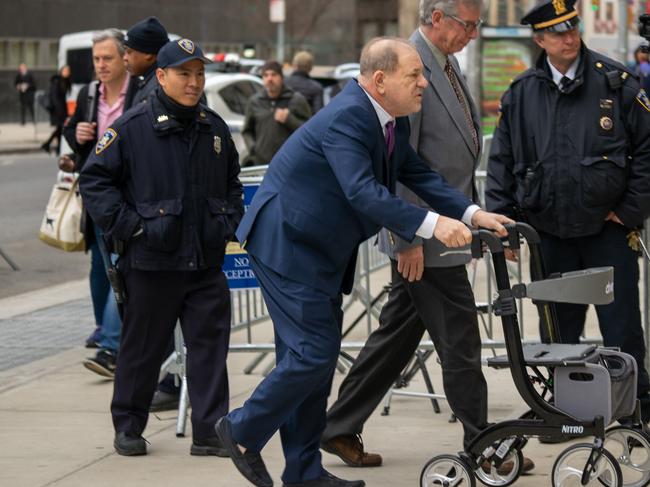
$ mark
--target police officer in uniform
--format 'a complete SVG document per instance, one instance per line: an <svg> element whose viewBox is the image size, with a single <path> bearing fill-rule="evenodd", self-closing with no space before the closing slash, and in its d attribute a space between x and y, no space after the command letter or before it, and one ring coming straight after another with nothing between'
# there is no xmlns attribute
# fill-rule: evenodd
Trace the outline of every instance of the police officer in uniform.
<svg viewBox="0 0 650 487"><path fill-rule="evenodd" d="M168 342L176 323L180 319L188 355L187 375L192 412L193 443L190 453L198 455L226 455L214 432L214 423L228 411L228 387L226 365L230 328L230 300L226 279L221 269L227 241L231 239L243 213L242 186L238 178L239 170L238 155L226 124L218 115L199 103L205 80L204 64L209 62L198 46L187 38L167 43L159 52L156 76L160 85L149 97L147 102L133 108L104 133L82 171L80 185L86 207L121 256L118 265L126 293L121 344L115 376L115 386L111 409L115 432L114 448L121 455L146 455L146 444L141 435L147 423L148 411Z"/></svg>
<svg viewBox="0 0 650 487"><path fill-rule="evenodd" d="M614 266L615 301L608 305L595 306L605 346L618 347L635 358L638 365L638 390L644 421L650 420L650 403L648 374L644 365L645 349L639 302L638 230L650 213L650 101L635 76L624 66L587 48L580 38L578 13L574 8L574 0L553 0L536 6L521 21L533 27L534 40L543 50L536 64L514 80L502 98L498 126L495 132L488 167L486 198L487 209L529 222L540 232L542 253L548 273L564 272L599 266ZM557 304L556 306L561 342L577 343L584 327L587 305Z"/></svg>
<svg viewBox="0 0 650 487"><path fill-rule="evenodd" d="M157 18L152 16L137 23L128 30L124 40L125 53L124 58L128 71L134 77L127 93L127 109L146 100L149 95L158 85L156 74L156 64L158 51L169 41L167 31Z"/></svg>

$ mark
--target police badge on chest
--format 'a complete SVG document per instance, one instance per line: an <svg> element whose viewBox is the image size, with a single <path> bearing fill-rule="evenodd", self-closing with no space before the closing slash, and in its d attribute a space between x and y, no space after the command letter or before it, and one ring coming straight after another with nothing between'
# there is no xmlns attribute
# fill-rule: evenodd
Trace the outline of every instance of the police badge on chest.
<svg viewBox="0 0 650 487"><path fill-rule="evenodd" d="M214 136L214 141L213 146L216 153L218 156L221 152L222 147L221 142L221 138L218 136Z"/></svg>
<svg viewBox="0 0 650 487"><path fill-rule="evenodd" d="M609 99L600 99L599 104L599 134L602 135L609 136L614 134L613 107L613 100Z"/></svg>

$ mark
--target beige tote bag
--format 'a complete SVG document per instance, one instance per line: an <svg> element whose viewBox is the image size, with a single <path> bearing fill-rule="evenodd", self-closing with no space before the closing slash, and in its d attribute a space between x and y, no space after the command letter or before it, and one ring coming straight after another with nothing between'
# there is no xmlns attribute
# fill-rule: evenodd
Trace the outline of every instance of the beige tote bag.
<svg viewBox="0 0 650 487"><path fill-rule="evenodd" d="M76 177L73 182L67 181L56 183L52 190L40 228L39 239L52 246L68 252L85 250L85 244L80 225L83 210L81 197L78 187L78 181Z"/></svg>

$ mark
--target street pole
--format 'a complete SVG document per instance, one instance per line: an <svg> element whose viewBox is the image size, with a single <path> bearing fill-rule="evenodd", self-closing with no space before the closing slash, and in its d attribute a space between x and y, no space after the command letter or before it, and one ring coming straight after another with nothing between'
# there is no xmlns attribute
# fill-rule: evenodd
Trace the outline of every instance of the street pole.
<svg viewBox="0 0 650 487"><path fill-rule="evenodd" d="M285 51L284 47L285 41L285 23L281 22L277 24L277 60L281 65L284 61Z"/></svg>
<svg viewBox="0 0 650 487"><path fill-rule="evenodd" d="M627 0L619 0L618 3L619 8L618 23L618 56L621 63L625 65L627 64L628 45L628 32L627 28L628 18L628 13Z"/></svg>
<svg viewBox="0 0 650 487"><path fill-rule="evenodd" d="M286 15L285 0L270 0L270 21L277 24L277 49L276 53L278 62L282 64L284 61L285 51L284 47L285 43L285 21Z"/></svg>

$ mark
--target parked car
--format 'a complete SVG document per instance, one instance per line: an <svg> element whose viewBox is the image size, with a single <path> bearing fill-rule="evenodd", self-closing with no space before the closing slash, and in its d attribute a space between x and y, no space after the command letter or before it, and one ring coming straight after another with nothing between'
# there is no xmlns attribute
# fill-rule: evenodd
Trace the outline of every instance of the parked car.
<svg viewBox="0 0 650 487"><path fill-rule="evenodd" d="M243 126L246 105L250 97L264 89L261 79L253 75L238 73L212 73L206 80L204 89L208 106L223 118L228 125L240 157L240 163L244 159L248 152L241 133Z"/></svg>
<svg viewBox="0 0 650 487"><path fill-rule="evenodd" d="M334 67L320 66L315 66L311 74L312 78L319 82L323 88L323 101L326 106L334 96L342 90L349 80L355 78L359 75L360 69L359 63L346 63Z"/></svg>

